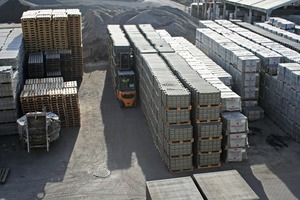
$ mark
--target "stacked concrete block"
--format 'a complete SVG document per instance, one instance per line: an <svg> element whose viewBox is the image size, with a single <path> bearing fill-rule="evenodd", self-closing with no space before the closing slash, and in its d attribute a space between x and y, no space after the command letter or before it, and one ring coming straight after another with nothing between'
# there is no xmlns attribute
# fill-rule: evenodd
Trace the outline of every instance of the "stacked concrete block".
<svg viewBox="0 0 300 200"><path fill-rule="evenodd" d="M173 72L177 76L184 86L188 88L192 95L192 120L194 128L194 146L193 150L194 154L194 165L198 168L207 168L220 166L221 141L222 139L221 129L216 127L221 127L220 119L221 105L221 95L219 90L204 79L194 70L189 65L178 53L163 53L162 55L165 60ZM202 127L206 126L206 128ZM198 136L202 134L202 136Z"/></svg>
<svg viewBox="0 0 300 200"><path fill-rule="evenodd" d="M136 69L138 77L141 106L146 118L155 144L160 153L161 156L169 171L174 172L193 170L192 156L193 130L190 119L191 101L191 94L180 82L168 67L164 61L157 53L157 51L142 34L136 26L132 25L125 25L124 28L126 34L133 48Z"/></svg>
<svg viewBox="0 0 300 200"><path fill-rule="evenodd" d="M112 77L116 77L112 80L114 89L115 88L117 88L117 80L116 80L117 76L117 70L122 70L122 69L126 70L131 68L129 67L132 67L130 58L128 58L129 65L125 66L120 66L120 63L121 53L125 53L127 52L129 56L130 54L131 49L130 44L120 26L121 25L107 25L107 28L109 36L109 42L107 46L109 54L108 59L109 62L111 67L109 68L112 75Z"/></svg>
<svg viewBox="0 0 300 200"><path fill-rule="evenodd" d="M223 128L222 127L224 138L223 144L222 146L224 151L223 153L223 157L226 162L237 162L242 161L247 159L247 156L246 149L248 146L248 136L247 138L248 130L248 119L242 114L238 112L225 112L220 115L222 116Z"/></svg>
<svg viewBox="0 0 300 200"><path fill-rule="evenodd" d="M0 31L0 63L1 73L0 84L1 88L0 91L1 95L1 99L0 108L2 115L0 126L0 131L1 135L17 134L16 130L17 126L15 122L19 114L18 111L19 104L18 97L20 93L21 89L23 85L23 75L24 71L23 67L24 59L24 54L22 36L22 30L19 28L2 28Z"/></svg>
<svg viewBox="0 0 300 200"><path fill-rule="evenodd" d="M56 77L54 78L32 79L27 79L22 92L21 93L20 98L22 110L24 114L31 112L52 112L56 114L60 117L62 127L69 127L80 126L80 114L79 101L76 81L64 82L62 77Z"/></svg>
<svg viewBox="0 0 300 200"><path fill-rule="evenodd" d="M269 24L275 27L279 28L283 30L291 30L295 28L295 23L282 18L276 17L271 17L267 22L267 24Z"/></svg>
<svg viewBox="0 0 300 200"><path fill-rule="evenodd" d="M196 36L196 45L214 60L228 72L232 75L233 81L233 90L240 96L243 101L243 105L244 109L248 109L245 107L251 107L250 110L260 111L262 110L258 107L259 85L259 75L258 70L260 66L260 62L259 58L252 53L236 44L229 39L210 29L204 29L197 29ZM228 101L233 103L237 101L237 97L233 94L228 94L229 91L225 89L223 93L223 97L232 97L235 98ZM255 117L251 117L251 120L258 119L263 116L263 112L254 112L258 113ZM221 26L219 32L223 32L221 31L222 29L225 35L226 29ZM214 24L212 27L217 27L220 25ZM236 109L234 108L227 111L233 111ZM245 114L249 114L246 111Z"/></svg>
<svg viewBox="0 0 300 200"><path fill-rule="evenodd" d="M11 66L0 66L0 131L1 135L5 135L16 134L17 126L15 122L16 122L17 116L17 110L15 98L12 86L13 72L13 70Z"/></svg>
<svg viewBox="0 0 300 200"><path fill-rule="evenodd" d="M293 138L297 141L300 141L300 137L299 130L300 119L297 114L299 110L300 106L300 92L299 85L300 65L296 63L280 63L278 69L278 76L270 76L266 74L262 75L261 87L260 100L261 105L265 108L267 114L270 118L273 121L283 130Z"/></svg>
<svg viewBox="0 0 300 200"><path fill-rule="evenodd" d="M81 26L82 20L80 11L77 9L59 9L53 10L49 9L45 10L27 11L23 13L21 20L23 34L25 45L25 49L27 53L41 52L54 50L63 51L67 50L71 51L71 63L67 62L69 66L60 69L62 75L68 80L76 80L80 81L82 77L83 73L83 65L82 42L82 35ZM48 76L57 76L61 73L50 71Z"/></svg>
<svg viewBox="0 0 300 200"><path fill-rule="evenodd" d="M266 23L255 23L255 25L261 28L263 28L263 29L275 34L283 37L295 42L300 43L300 35L297 34L289 31L283 30L279 28L278 28Z"/></svg>

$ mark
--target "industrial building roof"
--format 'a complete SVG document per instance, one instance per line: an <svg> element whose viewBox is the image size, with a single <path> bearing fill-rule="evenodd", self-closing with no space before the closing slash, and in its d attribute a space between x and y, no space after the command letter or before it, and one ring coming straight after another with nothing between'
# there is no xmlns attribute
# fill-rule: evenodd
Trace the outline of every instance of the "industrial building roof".
<svg viewBox="0 0 300 200"><path fill-rule="evenodd" d="M225 0L225 4L226 3L242 7L249 9L256 10L266 13L268 13L274 10L284 6L290 5L290 4L298 2L298 0Z"/></svg>

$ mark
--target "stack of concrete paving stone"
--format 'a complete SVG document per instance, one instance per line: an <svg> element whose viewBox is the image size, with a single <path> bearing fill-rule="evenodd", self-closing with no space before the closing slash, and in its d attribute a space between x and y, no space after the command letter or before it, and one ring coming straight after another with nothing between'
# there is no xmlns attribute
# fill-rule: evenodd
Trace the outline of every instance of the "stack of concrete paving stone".
<svg viewBox="0 0 300 200"><path fill-rule="evenodd" d="M162 55L165 60L174 73L187 88L188 88L192 95L192 118L194 129L194 141L195 139L194 148L194 165L198 168L203 168L220 166L221 141L222 139L221 129L216 127L221 127L220 122L221 102L220 91L204 79L195 71L194 71L182 57L176 53L163 53ZM206 126L210 128L204 133L209 134L203 137L199 136L199 132L201 132L201 126Z"/></svg>
<svg viewBox="0 0 300 200"><path fill-rule="evenodd" d="M13 71L11 66L0 66L0 131L1 135L16 134L17 127L15 121L16 123L17 115L17 110L15 98L13 93L12 82Z"/></svg>
<svg viewBox="0 0 300 200"><path fill-rule="evenodd" d="M0 32L0 83L0 103L1 116L0 129L0 135L4 135L17 134L17 129L16 120L19 113L18 112L19 103L18 99L23 83L23 72L24 54L22 38L22 30L19 28L9 28L1 27Z"/></svg>
<svg viewBox="0 0 300 200"><path fill-rule="evenodd" d="M300 141L300 119L298 115L300 107L299 101L300 103L300 64L294 63L280 63L278 67L278 76L271 76L267 74L263 74L261 81L260 103L266 110L267 115L269 116L272 121L279 125L279 127L297 141Z"/></svg>
<svg viewBox="0 0 300 200"><path fill-rule="evenodd" d="M242 114L238 112L225 112L221 114L222 118L223 126L222 130L223 130L224 141L222 146L224 151L223 153L223 157L226 162L236 162L246 160L247 158L246 148L248 147L248 136L247 138L248 130L248 119Z"/></svg>
<svg viewBox="0 0 300 200"><path fill-rule="evenodd" d="M191 94L180 82L168 67L161 57L156 53L156 51L139 31L136 26L130 25L125 25L124 29L134 50L134 56L136 64L136 69L138 73L139 89L141 106L149 125L154 141L159 152L169 171L173 172L193 170L192 155L193 131L190 120L191 100Z"/></svg>
<svg viewBox="0 0 300 200"><path fill-rule="evenodd" d="M254 54L243 48L233 42L228 38L224 37L213 30L203 28L205 29L197 29L196 40L196 45L214 60L228 72L232 75L234 83L233 86L233 90L239 94L243 101L243 107L245 111L244 113L252 120L256 120L263 117L263 110L258 106L259 79L259 75L258 71L260 64L260 60ZM230 31L214 23L210 24L210 20L207 26L214 27L215 31L219 26L219 32L224 29L224 33ZM249 109L246 107L250 107Z"/></svg>

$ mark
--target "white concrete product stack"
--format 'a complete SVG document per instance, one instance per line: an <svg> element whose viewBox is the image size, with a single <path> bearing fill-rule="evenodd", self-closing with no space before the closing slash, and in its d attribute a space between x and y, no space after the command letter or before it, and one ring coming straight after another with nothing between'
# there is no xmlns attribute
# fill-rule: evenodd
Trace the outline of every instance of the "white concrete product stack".
<svg viewBox="0 0 300 200"><path fill-rule="evenodd" d="M223 145L222 145L224 150L223 155L224 160L227 162L237 162L242 161L247 159L247 154L246 149L248 146L248 136L247 138L248 130L248 119L242 114L238 112L224 112L221 114L223 125L223 129L222 127L224 138Z"/></svg>
<svg viewBox="0 0 300 200"><path fill-rule="evenodd" d="M156 146L160 153L162 158L170 172L178 172L182 171L193 170L192 156L193 132L190 119L191 101L191 94L180 82L168 67L161 57L157 54L155 50L144 37L135 26L125 24L124 29L134 49L134 55L136 63L136 68L138 73L139 89L141 105L143 111L146 117Z"/></svg>
<svg viewBox="0 0 300 200"><path fill-rule="evenodd" d="M295 23L279 17L270 17L268 21L267 22L267 23L272 25L273 26L274 26L283 30L287 30L293 32L293 30L295 27Z"/></svg>
<svg viewBox="0 0 300 200"><path fill-rule="evenodd" d="M192 120L194 128L194 141L195 139L194 148L194 165L198 168L216 167L221 165L220 162L221 144L222 138L220 125L221 99L221 95L219 90L204 79L195 71L187 63L178 53L163 53L162 55L173 72L177 76L184 86L188 88L192 95Z"/></svg>
<svg viewBox="0 0 300 200"><path fill-rule="evenodd" d="M248 39L256 43L281 55L282 57L279 62L288 62L286 63L295 62L300 63L300 49L299 51L300 44L289 40L280 36L275 35L272 33L247 23L241 22L234 22L238 24L236 25L231 23L231 22L223 20L219 23L227 27L231 30ZM272 70L270 74L274 74L274 76L277 72L276 70ZM273 58L273 63L275 60L275 58ZM277 66L273 67L277 68Z"/></svg>
<svg viewBox="0 0 300 200"><path fill-rule="evenodd" d="M22 87L23 81L23 70L24 54L22 38L22 32L20 28L4 28L0 30L0 88L0 111L1 115L0 124L0 135L4 135L17 134L17 126L16 121L18 114L18 109L19 105L18 100L18 96Z"/></svg>
<svg viewBox="0 0 300 200"><path fill-rule="evenodd" d="M300 119L298 115L300 108L300 64L294 63L280 63L278 70L278 76L270 76L267 74L262 75L261 88L261 93L260 102L264 107L269 117L283 130L293 138L297 141L300 141Z"/></svg>
<svg viewBox="0 0 300 200"><path fill-rule="evenodd" d="M295 27L295 33L299 35L300 35L300 15L290 15L285 17L287 18L287 19L295 23L296 24Z"/></svg>
<svg viewBox="0 0 300 200"><path fill-rule="evenodd" d="M235 33L239 34L233 38L239 38L239 40L244 42L240 44L242 46L250 51L252 51L256 56L260 58L262 63L262 67L264 71L272 75L277 75L277 67L279 62L300 62L300 54L296 51L282 45L272 40L260 35L232 23L232 22L225 20L217 20L216 22ZM228 38L232 38L230 34ZM265 53L269 53L266 55ZM237 39L233 40L234 41Z"/></svg>
<svg viewBox="0 0 300 200"><path fill-rule="evenodd" d="M283 30L279 28L273 26L267 23L255 23L255 25L268 31L275 34L283 37L298 43L300 43L300 35L297 34L286 30Z"/></svg>
<svg viewBox="0 0 300 200"><path fill-rule="evenodd" d="M233 89L237 94L241 96L243 107L251 107L251 112L246 113L249 117L250 120L254 120L259 119L263 117L263 110L258 106L259 82L259 75L258 71L260 64L259 59L255 55L244 48L236 44L229 39L225 37L210 29L205 28L203 29L197 29L196 36L196 46L204 52L227 71L227 72L231 74L234 82ZM217 27L220 25L212 24ZM224 28L220 27L221 30L226 29Z"/></svg>

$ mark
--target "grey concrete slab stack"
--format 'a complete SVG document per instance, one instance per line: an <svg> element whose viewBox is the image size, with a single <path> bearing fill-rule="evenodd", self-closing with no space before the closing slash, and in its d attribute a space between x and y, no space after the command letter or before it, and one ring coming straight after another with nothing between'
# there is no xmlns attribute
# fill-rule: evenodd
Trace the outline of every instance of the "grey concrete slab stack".
<svg viewBox="0 0 300 200"><path fill-rule="evenodd" d="M194 165L198 168L203 168L220 166L221 141L222 137L221 132L220 114L221 110L221 100L220 91L200 76L197 72L192 69L189 65L181 56L176 53L163 53L162 56L168 64L172 71L177 76L184 86L188 88L192 95L192 120L194 128L194 140L195 140L193 152L194 152ZM201 126L203 126L206 125L210 128L205 129L206 136L202 137L199 136L199 132L201 132ZM219 129L214 126L219 126Z"/></svg>
<svg viewBox="0 0 300 200"><path fill-rule="evenodd" d="M201 192L202 196L206 199L213 200L223 200L227 199L234 200L241 200L239 199L248 200L258 200L259 198L257 195L239 173L235 170L226 170L228 171L214 172L198 174L194 174L193 177L196 185Z"/></svg>
<svg viewBox="0 0 300 200"><path fill-rule="evenodd" d="M211 21L200 21L201 26L209 27L209 29L197 29L196 36L196 46L202 50L214 60L228 72L232 75L234 83L233 89L236 93L240 95L243 101L244 112L250 120L255 120L259 119L263 117L263 111L258 105L259 83L259 75L258 71L260 67L260 59L248 50L234 43L237 41L232 41L234 37L234 33L231 31ZM218 32L222 33L223 35L219 34ZM246 107L250 107L249 109Z"/></svg>
<svg viewBox="0 0 300 200"><path fill-rule="evenodd" d="M278 67L278 76L271 76L267 74L262 74L260 101L261 105L265 108L267 114L270 118L273 121L283 130L293 138L297 141L300 141L300 134L299 130L300 119L297 114L299 112L300 104L300 84L299 80L300 74L300 64L294 63L280 63Z"/></svg>
<svg viewBox="0 0 300 200"><path fill-rule="evenodd" d="M141 106L149 125L155 145L159 151L161 156L169 171L174 172L193 170L192 156L193 132L190 119L191 101L191 94L180 82L168 67L162 58L157 54L157 50L151 45L135 26L131 25L125 25L124 29L133 48L135 61L136 70L138 75L139 91Z"/></svg>
<svg viewBox="0 0 300 200"><path fill-rule="evenodd" d="M0 135L5 135L16 134L17 128L16 120L17 118L17 110L15 98L12 86L13 70L11 66L0 66L0 131Z"/></svg>
<svg viewBox="0 0 300 200"><path fill-rule="evenodd" d="M248 119L242 113L236 112L225 112L221 114L223 125L223 129L222 127L224 138L223 144L222 146L224 151L223 153L223 157L226 163L227 162L239 162L247 159L247 154L246 149L248 146L248 136L247 138L248 130Z"/></svg>
<svg viewBox="0 0 300 200"><path fill-rule="evenodd" d="M183 177L181 178L164 179L160 180L148 181L146 183L146 199L149 200L180 200L184 199L195 200L199 200L203 199L201 195L193 181L191 177Z"/></svg>
<svg viewBox="0 0 300 200"><path fill-rule="evenodd" d="M119 66L120 60L120 53L130 52L131 46L130 48L130 44L120 26L121 25L107 25L107 28L109 36L108 51L108 60L109 62L111 67L109 68L112 75L112 77L117 77L117 70L121 70L121 67L126 70L127 69L123 66ZM113 81L113 88L117 88L116 83L117 85L116 78L113 78L112 83ZM128 62L130 62L129 58L128 57Z"/></svg>
<svg viewBox="0 0 300 200"><path fill-rule="evenodd" d="M16 121L18 114L19 100L19 96L21 89L23 86L23 73L24 53L22 37L22 30L19 28L8 28L2 27L0 30L0 66L1 70L0 87L1 99L0 108L2 115L0 126L0 131L1 135L17 134L17 128Z"/></svg>

